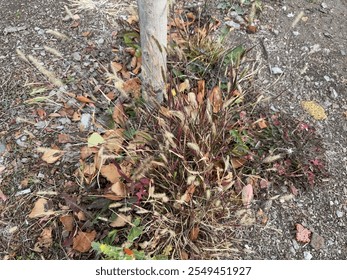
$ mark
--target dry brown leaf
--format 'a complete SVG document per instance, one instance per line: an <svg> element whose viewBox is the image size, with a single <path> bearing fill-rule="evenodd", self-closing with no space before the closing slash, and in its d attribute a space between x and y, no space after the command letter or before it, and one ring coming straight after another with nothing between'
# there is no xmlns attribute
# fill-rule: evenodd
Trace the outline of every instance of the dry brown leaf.
<svg viewBox="0 0 347 280"><path fill-rule="evenodd" d="M125 115L124 108L122 104L118 102L119 103L115 104L114 109L112 116L113 120L118 124L121 126L124 126L125 122L126 122L127 116Z"/></svg>
<svg viewBox="0 0 347 280"><path fill-rule="evenodd" d="M92 33L91 31L84 31L86 32L82 32L82 36L85 37L89 37L93 34Z"/></svg>
<svg viewBox="0 0 347 280"><path fill-rule="evenodd" d="M90 99L82 95L78 95L80 96L76 96L76 100L83 103L93 103L95 102Z"/></svg>
<svg viewBox="0 0 347 280"><path fill-rule="evenodd" d="M242 158L232 158L231 161L231 163L234 169L236 169L242 167L246 161L246 159Z"/></svg>
<svg viewBox="0 0 347 280"><path fill-rule="evenodd" d="M0 190L0 200L4 201L4 202L8 199L7 196L3 193L1 189Z"/></svg>
<svg viewBox="0 0 347 280"><path fill-rule="evenodd" d="M129 223L130 223L132 218L131 215L117 214L117 218L113 221L110 224L111 227L117 227L115 228L122 227L123 227Z"/></svg>
<svg viewBox="0 0 347 280"><path fill-rule="evenodd" d="M119 182L114 183L111 187L112 192L116 194L116 195L124 198L126 195L126 188L124 184L122 182L118 181Z"/></svg>
<svg viewBox="0 0 347 280"><path fill-rule="evenodd" d="M195 191L196 187L193 182L193 184L189 185L185 193L181 198L181 201L183 201L187 203L191 200Z"/></svg>
<svg viewBox="0 0 347 280"><path fill-rule="evenodd" d="M62 157L64 153L65 152L57 149L54 149L42 147L38 147L37 150L38 152L42 152L43 154L41 158L46 162L50 164L53 163L54 163Z"/></svg>
<svg viewBox="0 0 347 280"><path fill-rule="evenodd" d="M118 72L122 70L123 69L123 65L117 62L111 62L111 65L115 72Z"/></svg>
<svg viewBox="0 0 347 280"><path fill-rule="evenodd" d="M34 248L33 250L36 252L42 252L42 249L40 248L47 248L51 247L53 243L52 236L52 228L50 227L43 229L39 237L38 236L38 241L35 243Z"/></svg>
<svg viewBox="0 0 347 280"><path fill-rule="evenodd" d="M70 135L66 134L62 134L62 133L58 135L58 142L61 143L67 143L71 142L71 140Z"/></svg>
<svg viewBox="0 0 347 280"><path fill-rule="evenodd" d="M92 147L84 146L81 148L80 155L81 159L83 160L87 158L94 153L97 153L99 149L95 147Z"/></svg>
<svg viewBox="0 0 347 280"><path fill-rule="evenodd" d="M260 129L263 129L268 127L266 120L265 120L261 118L262 119L260 119L257 121L256 121Z"/></svg>
<svg viewBox="0 0 347 280"><path fill-rule="evenodd" d="M199 105L203 104L204 99L205 95L205 80L199 80L198 82L198 86L197 101Z"/></svg>
<svg viewBox="0 0 347 280"><path fill-rule="evenodd" d="M96 231L94 230L91 232L85 232L79 231L77 235L73 239L73 249L79 252L87 252L90 250L91 246L91 244L94 240L96 236Z"/></svg>
<svg viewBox="0 0 347 280"><path fill-rule="evenodd" d="M82 211L80 211L76 214L79 221L86 221L87 219L87 218L84 212Z"/></svg>
<svg viewBox="0 0 347 280"><path fill-rule="evenodd" d="M296 240L300 242L309 243L310 241L311 231L307 229L300 224L296 224L296 231L297 229L296 236Z"/></svg>
<svg viewBox="0 0 347 280"><path fill-rule="evenodd" d="M188 260L189 258L189 256L187 252L183 251L181 253L181 260Z"/></svg>
<svg viewBox="0 0 347 280"><path fill-rule="evenodd" d="M130 15L127 20L127 21L131 26L133 23L137 23L139 20L139 19L138 15Z"/></svg>
<svg viewBox="0 0 347 280"><path fill-rule="evenodd" d="M120 128L119 129L111 130L106 131L103 136L105 142L103 145L105 148L112 152L116 154L122 149L122 145L124 140L123 133L124 133L124 129Z"/></svg>
<svg viewBox="0 0 347 280"><path fill-rule="evenodd" d="M62 216L61 215L60 220L63 225L64 229L65 230L69 232L71 232L73 230L74 226L74 221L72 216L70 215L64 215L66 216Z"/></svg>
<svg viewBox="0 0 347 280"><path fill-rule="evenodd" d="M116 94L112 91L106 94L106 95L110 100L114 100L116 98Z"/></svg>
<svg viewBox="0 0 347 280"><path fill-rule="evenodd" d="M196 241L198 237L199 232L200 230L198 225L194 226L190 232L189 237L191 241Z"/></svg>
<svg viewBox="0 0 347 280"><path fill-rule="evenodd" d="M37 113L41 120L45 118L46 117L46 113L45 110L44 110L40 108L38 108L37 111Z"/></svg>
<svg viewBox="0 0 347 280"><path fill-rule="evenodd" d="M73 121L80 121L81 119L81 113L76 111L73 113L72 120Z"/></svg>
<svg viewBox="0 0 347 280"><path fill-rule="evenodd" d="M218 113L222 107L223 101L222 94L220 88L217 86L215 86L212 90L209 96L209 99L213 108L213 112L216 113Z"/></svg>
<svg viewBox="0 0 347 280"><path fill-rule="evenodd" d="M140 97L141 87L141 82L139 78L132 78L134 79L130 79L124 82L123 86L123 90L128 94L130 94L135 98Z"/></svg>
<svg viewBox="0 0 347 280"><path fill-rule="evenodd" d="M188 79L185 79L185 81L181 83L180 84L178 88L178 92L181 93L185 91L190 89L190 84Z"/></svg>
<svg viewBox="0 0 347 280"><path fill-rule="evenodd" d="M120 177L121 177L116 166L113 164L107 164L109 165L104 165L102 166L100 171L103 177L104 176L109 181L112 183L114 183L118 182Z"/></svg>
<svg viewBox="0 0 347 280"><path fill-rule="evenodd" d="M43 198L40 198L35 202L34 207L31 212L28 216L30 218L39 218L52 215L55 213L53 210L49 209L49 205L47 200Z"/></svg>
<svg viewBox="0 0 347 280"><path fill-rule="evenodd" d="M137 62L136 67L133 71L134 74L137 75L141 69L142 63L142 57L137 57Z"/></svg>
<svg viewBox="0 0 347 280"><path fill-rule="evenodd" d="M243 187L242 192L242 199L243 205L247 208L251 207L250 206L250 204L253 198L253 186L251 184L247 184L247 185Z"/></svg>

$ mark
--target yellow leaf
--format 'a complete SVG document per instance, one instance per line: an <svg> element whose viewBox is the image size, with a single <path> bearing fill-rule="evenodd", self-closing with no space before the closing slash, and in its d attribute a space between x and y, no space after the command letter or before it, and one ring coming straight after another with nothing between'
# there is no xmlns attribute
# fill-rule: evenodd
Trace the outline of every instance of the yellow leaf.
<svg viewBox="0 0 347 280"><path fill-rule="evenodd" d="M302 106L314 119L319 120L323 120L327 118L327 116L323 107L318 104L314 101L302 101L301 104Z"/></svg>
<svg viewBox="0 0 347 280"><path fill-rule="evenodd" d="M97 146L100 144L104 143L105 140L104 139L102 136L95 132L96 133L91 134L88 139L88 147L92 147Z"/></svg>

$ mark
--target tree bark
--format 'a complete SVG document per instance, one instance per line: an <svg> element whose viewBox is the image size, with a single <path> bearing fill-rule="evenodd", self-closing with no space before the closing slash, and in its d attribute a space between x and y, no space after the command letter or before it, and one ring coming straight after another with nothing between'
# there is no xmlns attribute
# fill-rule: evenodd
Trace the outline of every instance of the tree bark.
<svg viewBox="0 0 347 280"><path fill-rule="evenodd" d="M142 61L142 95L145 101L152 105L155 101L159 104L162 103L163 99L166 94L166 81L167 59L167 53L166 49L167 45L167 22L168 0L137 0L139 13L141 41Z"/></svg>

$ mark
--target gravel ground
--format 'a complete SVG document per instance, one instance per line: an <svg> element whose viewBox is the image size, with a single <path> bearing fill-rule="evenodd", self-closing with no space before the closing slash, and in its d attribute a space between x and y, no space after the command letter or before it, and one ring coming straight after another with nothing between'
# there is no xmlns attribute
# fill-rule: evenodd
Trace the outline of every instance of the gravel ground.
<svg viewBox="0 0 347 280"><path fill-rule="evenodd" d="M347 16L347 5L341 0L324 2L312 0L275 1L263 0L263 12L257 17L259 29L254 35L235 28L232 45L239 41L249 46L256 46L250 54L258 59L260 68L256 81L256 87L268 100L267 107L274 112L278 111L290 118L302 120L314 125L322 137L331 175L328 180L308 191L300 192L298 196L292 197L285 186L275 186L269 199L255 204L253 209L256 216L261 208L267 219L266 224L259 222L238 232L238 237L242 242L241 259L347 259L347 236L345 232L347 224L347 136L347 101L346 94L347 76L347 31L342 22ZM20 191L57 190L71 181L63 175L73 171L79 155L78 145L86 140L86 133L80 132L79 125L63 117L50 120L48 131L46 120L40 120L37 109L22 103L36 95L30 95L30 87L22 87L31 83L47 85L46 78L37 71L34 66L19 59L15 52L16 48L41 60L45 67L66 83L69 91L76 93L90 92L91 96L98 94L101 87L105 94L113 90L101 82L102 70L116 55L110 50L117 44L114 35L119 29L108 15L106 6L100 6L94 11L79 11L79 19L66 19L65 1L48 1L34 0L29 3L17 0L11 1L0 0L0 99L0 189L10 197L9 202L0 204L0 258L30 257L27 249L33 247L44 225L26 220L34 201L30 194L14 195ZM39 156L33 149L39 145L49 146L56 145L70 152L62 163L52 169L40 165ZM328 116L325 121L316 121L301 108L300 101L313 100L323 106ZM47 91L57 101L44 108L47 114L59 112L62 107L74 102L55 88ZM296 241L296 224L301 224L312 232L311 242L304 244ZM236 21L226 5L212 11L223 21ZM46 253L45 259L65 259L73 257L63 248ZM57 135L62 133L72 135L74 140L68 144L57 143ZM293 28L293 21L300 11L306 13ZM58 50L62 57L47 50L47 46ZM48 30L55 30L68 37L62 38ZM229 1L217 0L214 7ZM85 109L84 113L87 118L93 113ZM273 74L276 70L284 74ZM56 234L55 238L59 241L60 235Z"/></svg>

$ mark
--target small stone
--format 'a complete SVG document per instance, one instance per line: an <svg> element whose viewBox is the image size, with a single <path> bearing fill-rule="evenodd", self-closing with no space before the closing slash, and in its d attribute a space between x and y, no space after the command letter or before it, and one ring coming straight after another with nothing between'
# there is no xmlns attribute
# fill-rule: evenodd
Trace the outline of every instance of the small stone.
<svg viewBox="0 0 347 280"><path fill-rule="evenodd" d="M224 23L228 26L236 29L240 29L240 24L237 23L233 21L228 21Z"/></svg>
<svg viewBox="0 0 347 280"><path fill-rule="evenodd" d="M334 88L332 87L329 88L331 93L331 97L334 99L338 98L338 94Z"/></svg>
<svg viewBox="0 0 347 280"><path fill-rule="evenodd" d="M300 246L295 239L292 240L293 246L293 247L295 250L299 250L300 248Z"/></svg>
<svg viewBox="0 0 347 280"><path fill-rule="evenodd" d="M6 145L4 143L0 142L0 154L6 151Z"/></svg>
<svg viewBox="0 0 347 280"><path fill-rule="evenodd" d="M328 5L324 2L322 2L321 5L322 8L324 9L328 8Z"/></svg>
<svg viewBox="0 0 347 280"><path fill-rule="evenodd" d="M71 120L68 118L59 118L58 121L63 125L67 124L71 124Z"/></svg>
<svg viewBox="0 0 347 280"><path fill-rule="evenodd" d="M346 56L346 52L343 50L340 51L341 55Z"/></svg>
<svg viewBox="0 0 347 280"><path fill-rule="evenodd" d="M298 31L294 31L292 32L294 36L298 36L300 33Z"/></svg>
<svg viewBox="0 0 347 280"><path fill-rule="evenodd" d="M72 53L72 58L76 61L81 61L81 57L80 53L76 52Z"/></svg>
<svg viewBox="0 0 347 280"><path fill-rule="evenodd" d="M40 121L36 123L35 126L37 129L42 129L46 127L47 125L46 121Z"/></svg>
<svg viewBox="0 0 347 280"><path fill-rule="evenodd" d="M331 81L331 78L329 76L325 75L324 78L327 82Z"/></svg>
<svg viewBox="0 0 347 280"><path fill-rule="evenodd" d="M104 40L105 39L101 38L96 42L100 45L104 44Z"/></svg>
<svg viewBox="0 0 347 280"><path fill-rule="evenodd" d="M338 210L337 209L336 214L338 218L342 218L344 216L344 212Z"/></svg>
<svg viewBox="0 0 347 280"><path fill-rule="evenodd" d="M87 130L87 128L88 130L90 125L91 119L91 114L85 113L81 115L80 125L80 129L83 131Z"/></svg>
<svg viewBox="0 0 347 280"><path fill-rule="evenodd" d="M293 18L294 17L294 13L290 12L292 13L287 14L288 19L289 18Z"/></svg>
<svg viewBox="0 0 347 280"><path fill-rule="evenodd" d="M309 251L304 251L304 259L307 260L311 260L313 256L312 255Z"/></svg>
<svg viewBox="0 0 347 280"><path fill-rule="evenodd" d="M310 244L315 250L319 250L323 248L325 242L323 237L314 232L312 235Z"/></svg>
<svg viewBox="0 0 347 280"><path fill-rule="evenodd" d="M280 68L276 66L274 67L272 67L271 70L272 74L277 75L283 74L283 70Z"/></svg>

